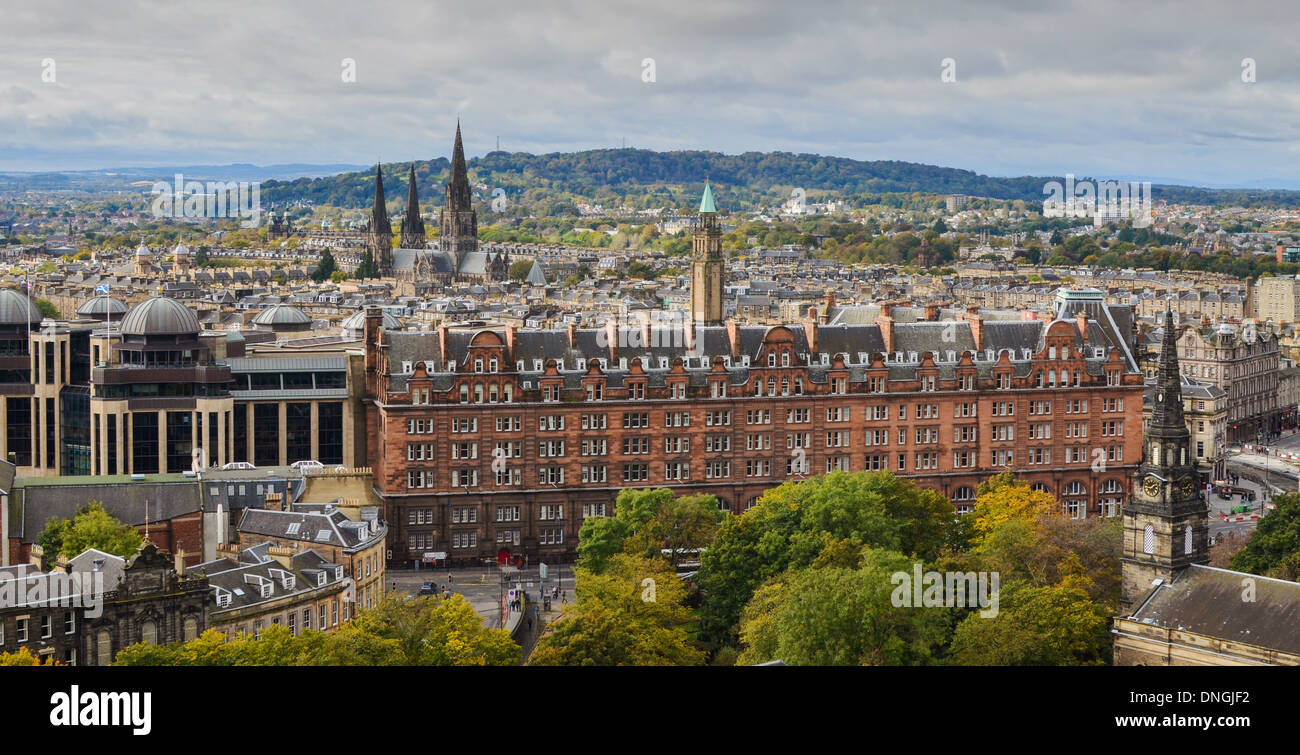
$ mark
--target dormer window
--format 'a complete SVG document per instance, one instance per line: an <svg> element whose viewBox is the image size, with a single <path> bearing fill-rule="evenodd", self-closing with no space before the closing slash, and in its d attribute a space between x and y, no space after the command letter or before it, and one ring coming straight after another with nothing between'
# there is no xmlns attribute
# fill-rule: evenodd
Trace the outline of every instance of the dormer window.
<svg viewBox="0 0 1300 755"><path fill-rule="evenodd" d="M323 570L317 574L317 581L316 579L317 586L323 586L327 583L328 575Z"/></svg>

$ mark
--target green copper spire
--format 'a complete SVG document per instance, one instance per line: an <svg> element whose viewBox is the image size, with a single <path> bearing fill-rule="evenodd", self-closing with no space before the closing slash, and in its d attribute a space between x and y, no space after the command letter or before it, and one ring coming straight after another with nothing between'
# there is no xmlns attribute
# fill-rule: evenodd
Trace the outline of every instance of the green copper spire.
<svg viewBox="0 0 1300 755"><path fill-rule="evenodd" d="M710 185L706 183L699 210L702 213L716 213L717 211L714 201Z"/></svg>

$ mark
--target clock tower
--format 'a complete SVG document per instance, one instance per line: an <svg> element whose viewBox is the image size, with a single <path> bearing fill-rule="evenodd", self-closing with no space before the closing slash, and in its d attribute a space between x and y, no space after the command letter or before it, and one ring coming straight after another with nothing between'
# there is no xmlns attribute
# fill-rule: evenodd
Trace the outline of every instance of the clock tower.
<svg viewBox="0 0 1300 755"><path fill-rule="evenodd" d="M1134 492L1123 511L1122 608L1127 614L1150 590L1155 579L1168 583L1184 568L1193 564L1209 564L1208 509L1198 485L1196 463L1190 452L1190 434L1185 421L1177 352L1178 330L1171 311L1166 311L1155 399L1145 436L1143 460L1136 473Z"/></svg>

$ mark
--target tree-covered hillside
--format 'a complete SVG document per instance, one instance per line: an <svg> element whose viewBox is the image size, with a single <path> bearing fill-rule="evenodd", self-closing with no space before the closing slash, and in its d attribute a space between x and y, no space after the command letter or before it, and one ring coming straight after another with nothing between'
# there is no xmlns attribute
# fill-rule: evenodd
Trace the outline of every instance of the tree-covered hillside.
<svg viewBox="0 0 1300 755"><path fill-rule="evenodd" d="M470 179L494 189L501 187L512 204L564 198L627 202L637 207L677 206L688 209L706 179L721 187L727 209L745 210L787 200L795 187L808 191L808 202L836 197L869 204L872 196L889 193L964 194L1007 200L1043 201L1045 184L1060 177L989 177L966 170L895 161L865 161L808 154L750 152L736 155L702 151L659 152L628 148L538 155L497 151L468 161ZM263 183L263 201L282 203L303 200L343 207L366 207L373 197L373 170L312 179ZM1157 186L1152 191L1154 198L1207 204L1300 206L1300 192L1225 190ZM422 203L433 207L443 204L441 188L447 179L448 159L415 162ZM386 195L390 201L404 201L409 163L384 165Z"/></svg>

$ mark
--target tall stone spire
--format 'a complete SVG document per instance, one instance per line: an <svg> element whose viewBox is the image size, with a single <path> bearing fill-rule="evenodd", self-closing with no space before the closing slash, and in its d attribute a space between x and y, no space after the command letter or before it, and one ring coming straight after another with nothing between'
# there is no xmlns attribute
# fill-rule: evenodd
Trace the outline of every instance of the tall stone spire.
<svg viewBox="0 0 1300 755"><path fill-rule="evenodd" d="M471 190L468 178L460 127L458 122L452 158L450 176L446 188L445 207L441 210L439 248L451 256L455 271L459 274L466 254L478 250L476 210L473 208Z"/></svg>
<svg viewBox="0 0 1300 755"><path fill-rule="evenodd" d="M1164 431L1176 431L1188 432L1185 422L1181 388L1181 376L1177 351L1177 330L1172 311L1166 309L1160 359L1157 377L1159 389L1156 403L1152 406L1151 428L1160 428Z"/></svg>
<svg viewBox="0 0 1300 755"><path fill-rule="evenodd" d="M391 276L393 268L392 245L392 231L386 208L386 203L383 185L381 166L377 163L374 202L368 227L367 246L375 261L382 277Z"/></svg>
<svg viewBox="0 0 1300 755"><path fill-rule="evenodd" d="M451 164L451 171L446 193L447 207L459 211L465 211L471 209L472 201L462 140L460 125L458 120Z"/></svg>
<svg viewBox="0 0 1300 755"><path fill-rule="evenodd" d="M1171 581L1188 565L1209 563L1208 528L1208 508L1203 498L1196 460L1191 453L1190 434L1184 417L1182 387L1177 351L1178 330L1172 311L1167 310L1151 414L1143 440L1143 458L1134 475L1134 488L1131 498L1123 504L1122 609L1128 611L1147 595L1156 580ZM1106 468L1103 463L1101 476L1105 478Z"/></svg>
<svg viewBox="0 0 1300 755"><path fill-rule="evenodd" d="M410 169L408 181L408 194L405 215L401 227L401 236L400 243L402 248L413 249L421 249L425 246L426 238L425 227L420 213L415 171L413 163Z"/></svg>

